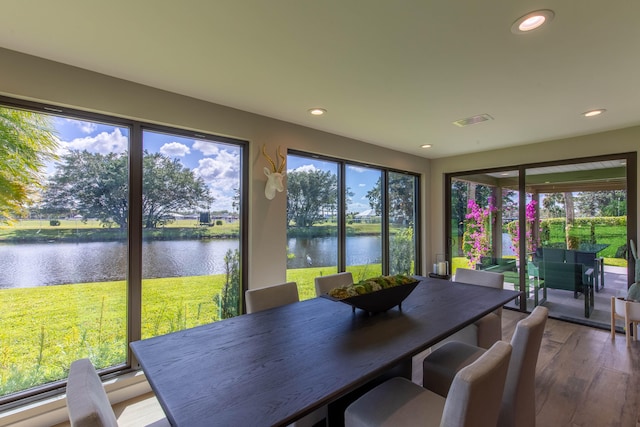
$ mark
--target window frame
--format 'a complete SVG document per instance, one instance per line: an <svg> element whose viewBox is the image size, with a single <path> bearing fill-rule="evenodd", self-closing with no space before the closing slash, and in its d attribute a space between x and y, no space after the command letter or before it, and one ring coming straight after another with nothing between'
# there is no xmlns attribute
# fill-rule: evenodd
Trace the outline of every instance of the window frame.
<svg viewBox="0 0 640 427"><path fill-rule="evenodd" d="M381 240L383 244L381 249L382 259L382 275L388 275L390 259L389 252L390 240L389 225L388 178L390 173L409 175L415 179L413 213L415 220L413 226L415 235L414 242L414 252L415 256L414 269L414 275L422 275L421 250L422 235L420 226L421 220L421 174L369 163L353 161L316 153L293 149L288 149L286 154L313 159L322 160L338 163L338 205L337 210L339 214L338 221L338 255L338 272L346 272L346 223L345 219L346 197L346 166L352 166L381 170L381 208L385 214L381 216Z"/></svg>
<svg viewBox="0 0 640 427"><path fill-rule="evenodd" d="M249 208L249 141L188 129L155 124L142 121L42 103L33 101L16 99L0 95L0 106L60 117L102 123L129 128L130 133L128 151L128 169L129 201L127 239L127 313L127 354L125 363L112 366L98 371L103 378L112 378L138 370L140 366L128 344L141 339L142 287L142 244L143 226L142 222L143 160L143 132L146 130L177 135L215 143L222 143L234 145L240 148L240 181L239 234L241 301L241 307L244 293L248 288L248 260ZM0 411L7 410L45 398L57 395L66 385L66 379L62 379L0 397Z"/></svg>

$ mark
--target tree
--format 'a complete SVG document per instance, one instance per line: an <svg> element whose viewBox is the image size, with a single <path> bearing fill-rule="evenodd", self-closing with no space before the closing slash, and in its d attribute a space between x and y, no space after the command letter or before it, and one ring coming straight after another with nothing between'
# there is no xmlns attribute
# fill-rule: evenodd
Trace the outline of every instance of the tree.
<svg viewBox="0 0 640 427"><path fill-rule="evenodd" d="M205 182L200 178L196 178L192 170L183 167L177 159L173 160L159 153L150 154L145 151L143 162L143 211L145 228L154 228L165 223L169 217L170 213L175 211L193 209L208 210L209 206L213 199L209 194Z"/></svg>
<svg viewBox="0 0 640 427"><path fill-rule="evenodd" d="M96 218L103 224L115 223L122 228L127 228L128 202L128 192L127 153L116 154L112 153L106 155L84 151L72 151L63 158L45 194L43 208L50 212L63 210L77 212L86 218ZM143 220L146 228L153 228L173 220L168 213L177 211L198 208L206 209L212 200L202 179L196 178L191 170L183 167L180 163L158 153L152 154L145 152L143 160Z"/></svg>
<svg viewBox="0 0 640 427"><path fill-rule="evenodd" d="M390 274L404 274L409 275L414 273L415 246L413 236L413 227L409 227L399 230L394 236L390 243L389 252L390 250Z"/></svg>
<svg viewBox="0 0 640 427"><path fill-rule="evenodd" d="M328 171L314 170L310 171L293 171L288 173L287 182L287 217L288 223L294 223L298 227L310 227L314 224L324 220L323 212L334 212L337 208L337 176Z"/></svg>
<svg viewBox="0 0 640 427"><path fill-rule="evenodd" d="M545 196L542 200L542 210L541 217L548 218L556 218L560 217L565 216L564 202L564 198L562 193L550 193L545 195Z"/></svg>
<svg viewBox="0 0 640 427"><path fill-rule="evenodd" d="M226 319L240 315L240 273L239 266L240 262L238 250L233 251L229 249L224 256L225 274L226 280L221 292L217 295L219 306L219 319Z"/></svg>
<svg viewBox="0 0 640 427"><path fill-rule="evenodd" d="M565 228L566 244L567 249L577 249L577 243L573 241L570 237L572 228L573 228L575 217L574 200L572 192L565 192L564 195L565 212L566 224Z"/></svg>
<svg viewBox="0 0 640 427"><path fill-rule="evenodd" d="M111 153L106 155L75 150L63 157L44 195L43 202L43 210L50 213L59 212L77 212L85 218L97 218L104 224L115 223L122 228L126 228L128 207L127 155Z"/></svg>
<svg viewBox="0 0 640 427"><path fill-rule="evenodd" d="M622 190L615 190L613 191L600 191L582 192L576 195L575 200L577 209L585 216L619 216L626 215L626 191Z"/></svg>
<svg viewBox="0 0 640 427"><path fill-rule="evenodd" d="M0 221L11 220L16 215L22 213L35 189L41 187L44 177L44 169L46 162L55 159L58 146L53 129L47 116L31 112L6 108L0 108Z"/></svg>
<svg viewBox="0 0 640 427"><path fill-rule="evenodd" d="M388 174L388 192L390 201L389 206L389 217L393 219L408 221L412 220L414 216L414 178L410 175L395 173ZM376 215L381 215L382 206L381 199L381 178L379 178L374 187L367 192L366 196L369 200L370 207L375 211Z"/></svg>

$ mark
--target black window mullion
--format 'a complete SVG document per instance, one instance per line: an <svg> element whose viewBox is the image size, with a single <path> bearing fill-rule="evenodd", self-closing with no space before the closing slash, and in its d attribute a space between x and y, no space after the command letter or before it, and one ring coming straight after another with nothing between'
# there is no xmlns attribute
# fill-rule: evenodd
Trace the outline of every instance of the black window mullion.
<svg viewBox="0 0 640 427"><path fill-rule="evenodd" d="M382 256L382 275L388 275L390 270L390 253L389 249L390 245L389 222L389 194L388 177L389 171L383 169L381 176L381 230L382 236L381 240L382 250L381 252Z"/></svg>
<svg viewBox="0 0 640 427"><path fill-rule="evenodd" d="M143 173L142 126L136 123L132 128L129 151L129 201L128 224L128 273L127 282L128 304L128 328L127 344L141 339L142 278L142 213ZM128 360L133 368L139 369L139 365L128 345Z"/></svg>

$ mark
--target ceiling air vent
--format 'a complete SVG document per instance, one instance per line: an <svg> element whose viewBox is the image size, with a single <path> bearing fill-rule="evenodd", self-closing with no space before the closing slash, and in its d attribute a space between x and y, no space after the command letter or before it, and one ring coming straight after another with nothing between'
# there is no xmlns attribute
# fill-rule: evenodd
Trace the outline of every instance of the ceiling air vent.
<svg viewBox="0 0 640 427"><path fill-rule="evenodd" d="M453 124L459 127L464 127L470 125L479 123L490 120L493 120L493 117L488 114L479 114L481 115L477 115L462 119L453 122Z"/></svg>

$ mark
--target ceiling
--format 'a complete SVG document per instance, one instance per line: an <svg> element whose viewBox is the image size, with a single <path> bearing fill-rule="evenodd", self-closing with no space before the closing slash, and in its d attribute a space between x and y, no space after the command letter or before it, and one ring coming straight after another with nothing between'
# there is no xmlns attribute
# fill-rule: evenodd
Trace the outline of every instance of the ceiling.
<svg viewBox="0 0 640 427"><path fill-rule="evenodd" d="M204 100L430 158L443 157L612 130L640 124L640 24L640 1L636 0L483 0L438 1L434 0L326 0L315 2L300 0L112 0L105 2L78 0L39 1L3 0L0 18L0 46ZM511 34L510 27L518 17L537 9L553 9L556 17L544 27L524 35ZM462 128L451 123L478 114L488 114L494 119ZM605 115L587 119L580 114L593 108L607 108ZM307 111L315 106L327 109L325 116L313 117ZM431 149L419 148L423 144L433 144Z"/></svg>

